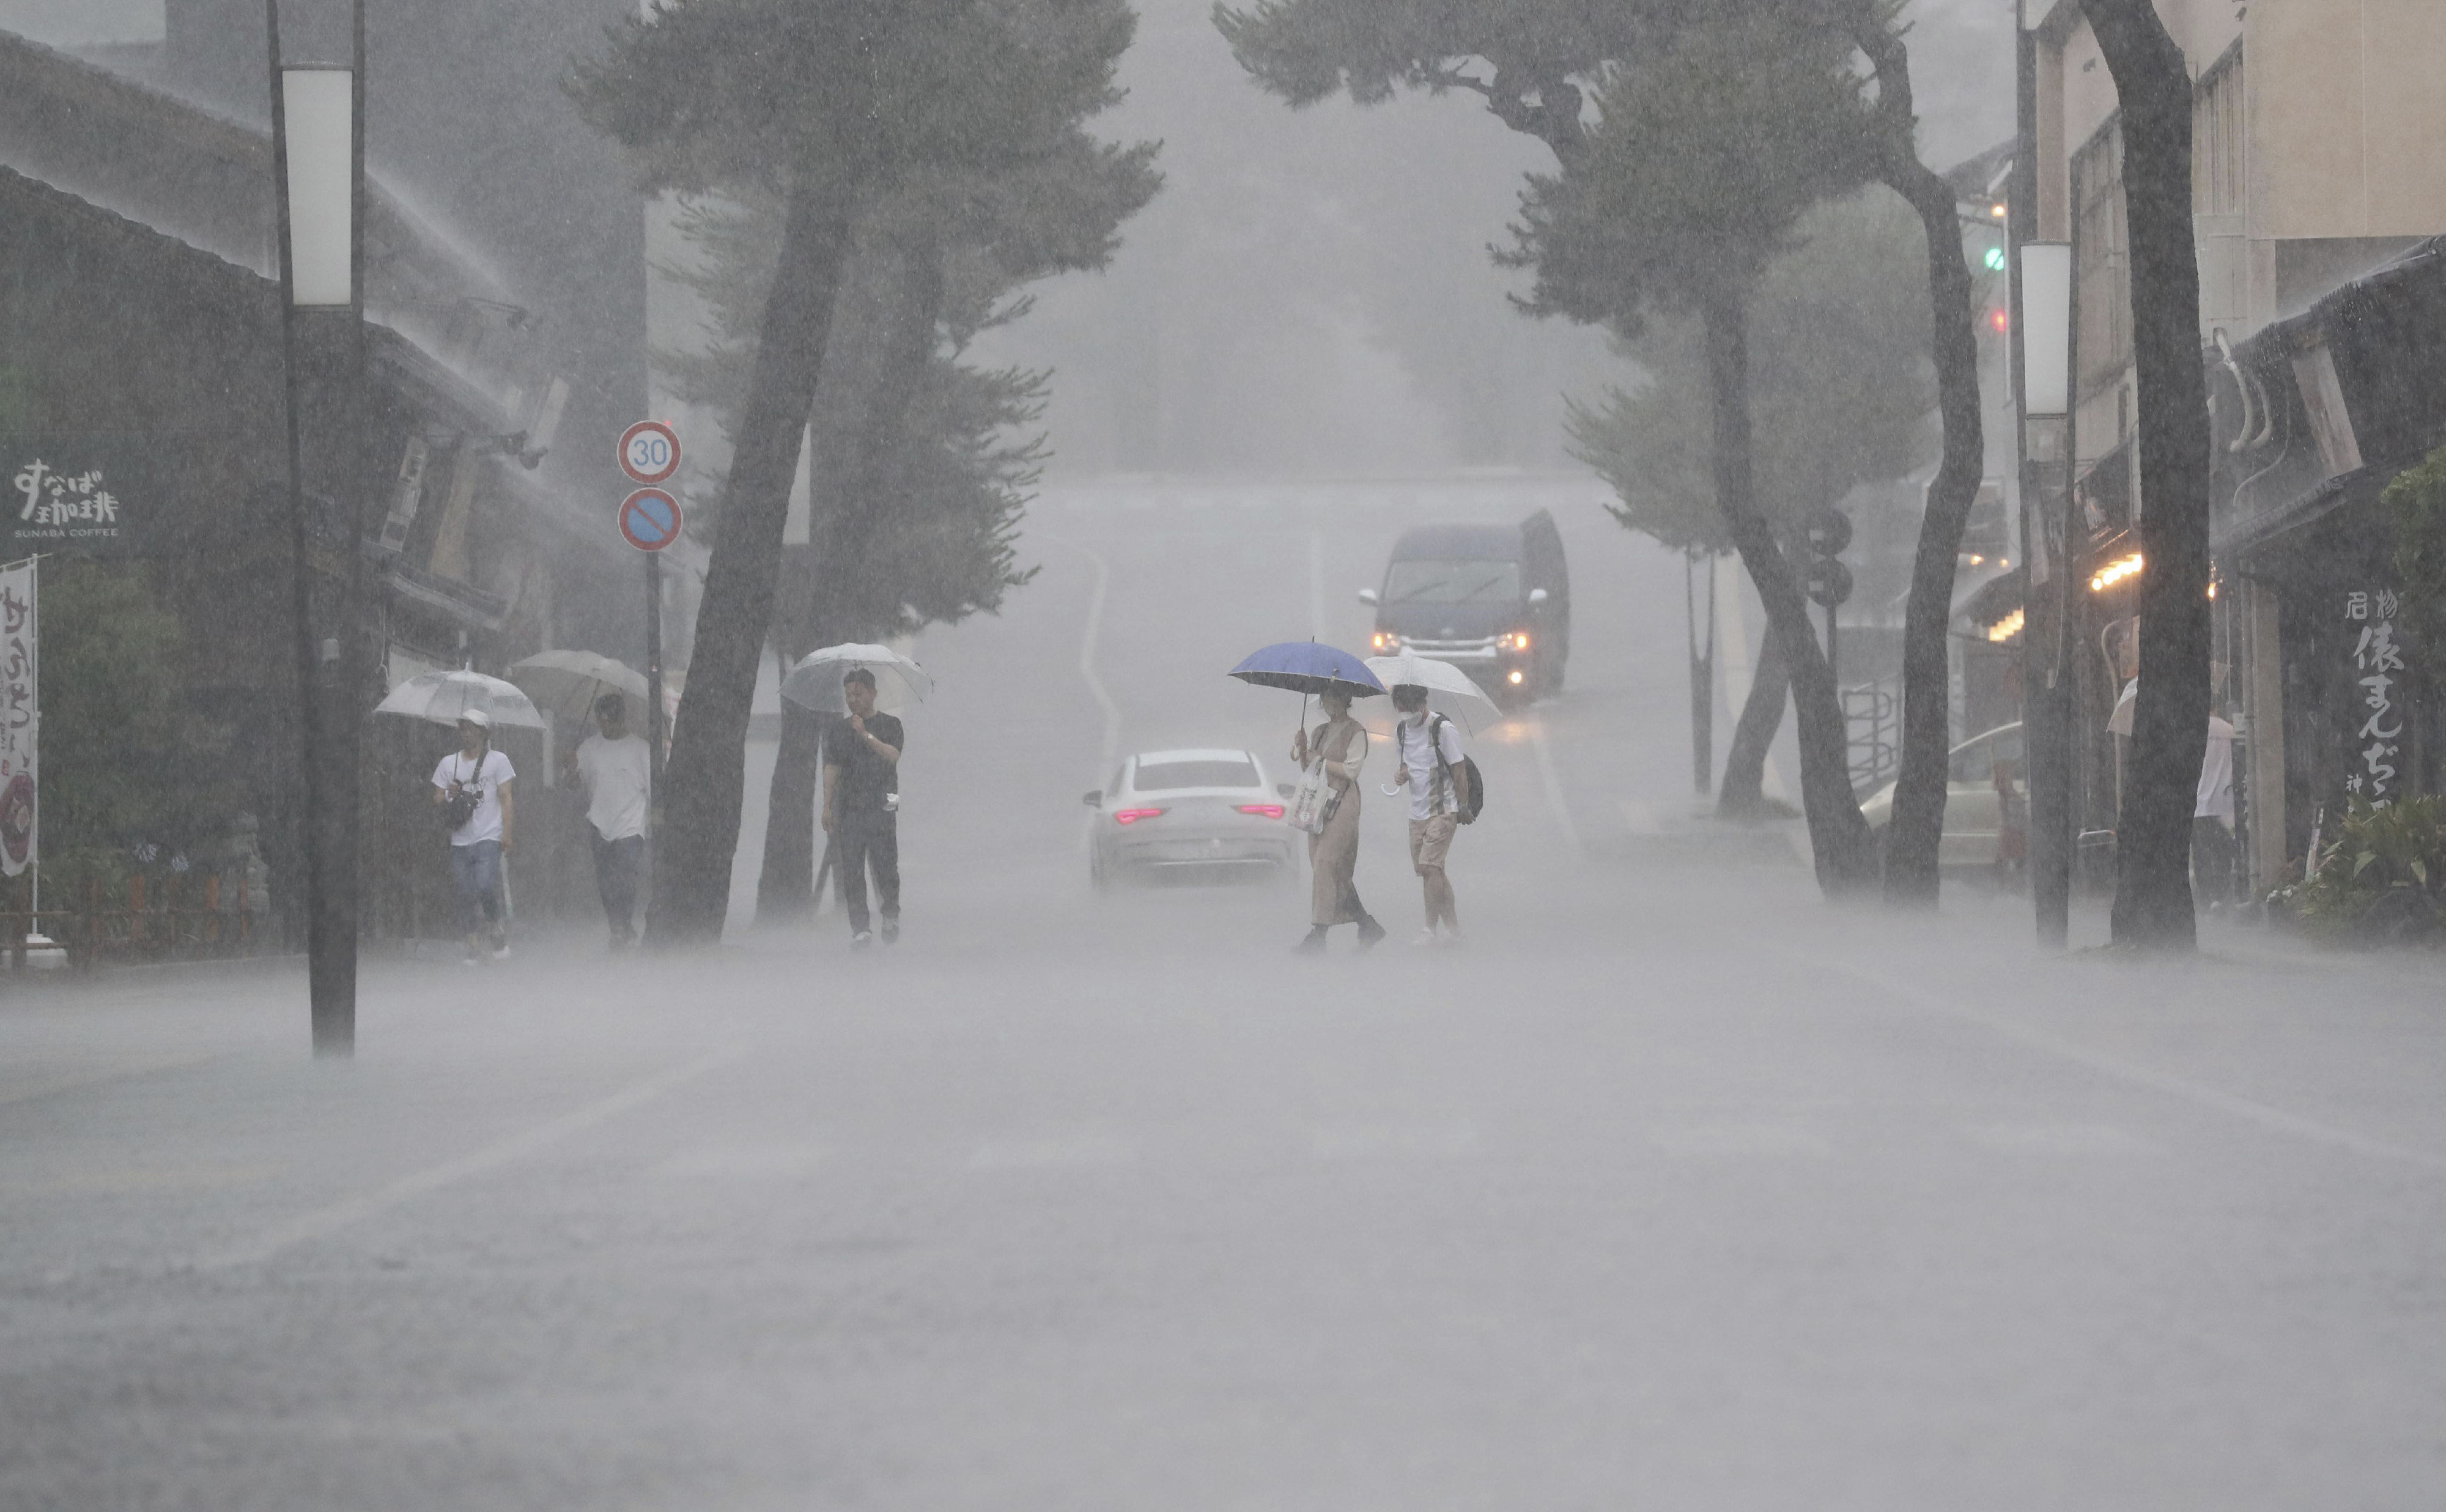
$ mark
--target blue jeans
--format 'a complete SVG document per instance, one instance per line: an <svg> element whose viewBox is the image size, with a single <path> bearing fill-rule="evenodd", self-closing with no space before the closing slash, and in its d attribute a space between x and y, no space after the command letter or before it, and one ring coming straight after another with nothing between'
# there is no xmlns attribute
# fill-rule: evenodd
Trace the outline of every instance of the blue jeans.
<svg viewBox="0 0 2446 1512"><path fill-rule="evenodd" d="M499 887L502 845L497 839L452 846L452 867L455 887L461 901L466 930L471 933L489 925L498 931L500 918Z"/></svg>

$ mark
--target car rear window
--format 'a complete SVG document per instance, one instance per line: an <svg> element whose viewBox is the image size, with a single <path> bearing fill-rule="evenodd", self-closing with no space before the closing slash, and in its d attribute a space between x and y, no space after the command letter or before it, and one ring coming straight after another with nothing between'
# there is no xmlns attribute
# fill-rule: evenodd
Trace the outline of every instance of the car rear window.
<svg viewBox="0 0 2446 1512"><path fill-rule="evenodd" d="M1134 789L1140 793L1211 787L1252 788L1260 785L1259 772L1253 762L1246 759L1179 760L1139 763Z"/></svg>

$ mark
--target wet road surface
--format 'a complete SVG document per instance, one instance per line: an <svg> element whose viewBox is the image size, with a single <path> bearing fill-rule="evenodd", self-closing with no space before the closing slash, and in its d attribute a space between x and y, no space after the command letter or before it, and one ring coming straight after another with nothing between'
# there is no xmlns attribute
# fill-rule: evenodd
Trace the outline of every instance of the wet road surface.
<svg viewBox="0 0 2446 1512"><path fill-rule="evenodd" d="M907 942L853 956L841 928L740 934L718 955L604 963L580 938L534 940L496 969L394 961L369 973L356 1061L307 1059L300 981L283 967L11 994L0 1028L0 1506L308 1508L2257 1508L2429 1506L2446 1479L2446 1016L2424 962L2323 959L2233 933L2180 970L2034 957L2020 903L1958 887L1933 921L1828 909L1773 836L1688 862L1687 810L1678 564L1568 513L1579 623L1566 695L1476 739L1493 806L1454 852L1468 948L1401 949L1417 910L1394 802L1368 793L1360 886L1398 934L1374 955L1294 961L1304 887L1088 892L1078 799L1121 749L1284 741L1297 702L1219 676L1256 643L1314 632L1355 644L1366 616L1351 600L1405 518L1499 516L1520 499L1449 484L1402 497L1048 498L1027 546L1046 570L1004 617L932 634L919 649L944 691L910 719Z"/></svg>

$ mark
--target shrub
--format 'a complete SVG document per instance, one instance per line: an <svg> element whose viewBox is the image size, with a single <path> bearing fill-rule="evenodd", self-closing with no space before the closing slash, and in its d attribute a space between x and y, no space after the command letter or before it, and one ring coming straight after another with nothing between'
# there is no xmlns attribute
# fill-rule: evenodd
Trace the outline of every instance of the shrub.
<svg viewBox="0 0 2446 1512"><path fill-rule="evenodd" d="M2335 839L2321 849L2315 876L2279 890L2270 903L2291 910L2310 936L2332 941L2437 941L2446 921L2446 794L2405 798L2381 808L2355 796Z"/></svg>

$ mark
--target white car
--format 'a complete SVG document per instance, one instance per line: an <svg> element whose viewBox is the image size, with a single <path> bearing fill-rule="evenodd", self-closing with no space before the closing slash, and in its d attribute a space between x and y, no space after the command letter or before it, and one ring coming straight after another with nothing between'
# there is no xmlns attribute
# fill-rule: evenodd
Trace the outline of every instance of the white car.
<svg viewBox="0 0 2446 1512"><path fill-rule="evenodd" d="M1083 803L1099 812L1091 822L1089 843L1091 882L1100 889L1130 877L1173 876L1186 881L1280 876L1296 862L1298 834L1285 819L1290 785L1273 785L1252 752L1232 749L1187 749L1139 753L1123 760L1107 788L1085 793Z"/></svg>
<svg viewBox="0 0 2446 1512"><path fill-rule="evenodd" d="M2022 725L2017 722L1988 731L1954 748L1949 755L1947 800L1939 855L1939 866L1952 868L1990 867L1999 863L2006 796L2015 801L2017 824L2026 824L2027 780ZM1889 783L1862 803L1862 814L1872 830L1882 832L1891 821L1894 784Z"/></svg>

